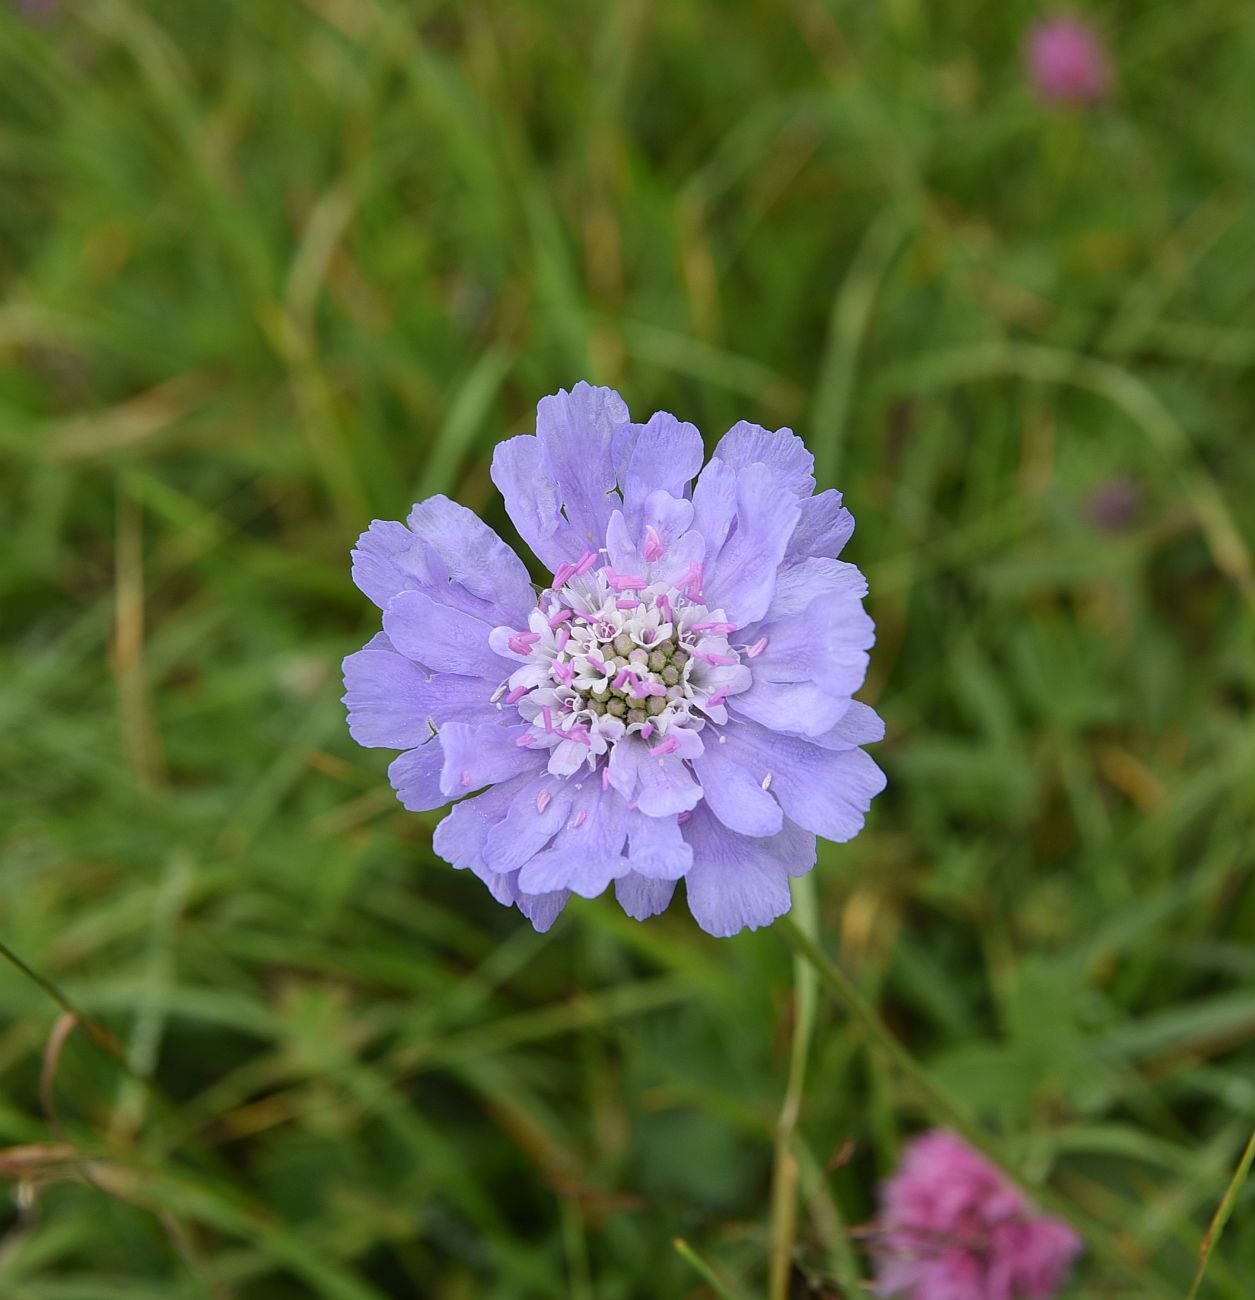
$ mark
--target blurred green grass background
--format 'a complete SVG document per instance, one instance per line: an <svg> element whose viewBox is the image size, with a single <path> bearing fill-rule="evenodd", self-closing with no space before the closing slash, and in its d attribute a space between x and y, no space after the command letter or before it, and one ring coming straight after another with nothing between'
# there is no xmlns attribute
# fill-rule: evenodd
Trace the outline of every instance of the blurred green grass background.
<svg viewBox="0 0 1255 1300"><path fill-rule="evenodd" d="M348 581L348 548L371 517L402 518L414 498L445 490L511 535L486 471L494 442L529 428L537 397L585 377L618 386L637 417L668 408L716 437L739 417L797 429L860 521L847 555L868 572L879 639L866 695L886 716L889 787L857 842L820 848L819 934L930 1076L1099 1232L1067 1296L1183 1296L1195 1273L1198 1245L1255 1124L1255 638L1252 620L1255 352L1255 22L1247 0L1089 6L1116 64L1113 101L1089 112L1046 112L1024 84L1020 48L1035 8L970 0L401 3L396 0L93 0L0 10L0 621L0 937L119 1039L137 1083L10 965L0 972L0 1298L12 1300L562 1297L597 1300L717 1294L671 1242L681 1235L737 1296L764 1293L772 1159L795 1005L790 949L778 929L718 942L699 933L681 902L645 926L580 899L545 937L431 856L432 817L404 814L385 783L386 754L356 750L344 730L337 663L370 634L376 613ZM794 1295L858 1296L871 1270L862 1226L906 1136L937 1118L834 1003L822 999L795 1139L802 1197L792 1254ZM1255 1261L1250 1193L1242 1189L1199 1294L1251 1300Z"/></svg>

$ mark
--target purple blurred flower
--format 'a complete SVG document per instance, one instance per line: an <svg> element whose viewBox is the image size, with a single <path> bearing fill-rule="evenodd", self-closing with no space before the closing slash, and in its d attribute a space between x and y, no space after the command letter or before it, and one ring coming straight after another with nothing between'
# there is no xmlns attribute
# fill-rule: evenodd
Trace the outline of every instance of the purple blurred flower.
<svg viewBox="0 0 1255 1300"><path fill-rule="evenodd" d="M901 1300L1045 1300L1061 1286L1083 1244L1067 1223L1035 1212L1015 1187L986 1159L953 1134L936 1129L910 1142L898 1172L882 1185L877 1287L881 1294Z"/></svg>
<svg viewBox="0 0 1255 1300"><path fill-rule="evenodd" d="M1087 512L1092 524L1104 531L1116 534L1126 529L1135 521L1142 502L1142 487L1137 480L1128 476L1116 476L1090 490L1086 503Z"/></svg>
<svg viewBox="0 0 1255 1300"><path fill-rule="evenodd" d="M1103 100L1108 94L1111 78L1106 52L1096 32L1084 21L1075 17L1059 16L1039 21L1030 30L1027 46L1027 62L1032 81L1042 99L1052 104L1091 104Z"/></svg>
<svg viewBox="0 0 1255 1300"><path fill-rule="evenodd" d="M769 923L790 907L789 878L814 866L816 834L842 842L856 835L885 777L860 746L884 736L874 711L851 699L864 677L875 629L861 604L867 585L856 567L835 559L855 527L836 490L814 495L813 459L795 435L740 422L724 436L707 466L699 430L664 412L636 425L616 392L582 383L539 402L536 435L515 437L497 447L491 472L519 534L554 577L538 595L521 560L475 514L441 496L416 504L406 523L374 521L354 550L354 580L382 610L383 631L344 662L350 732L363 745L404 749L388 773L404 806L425 811L466 795L437 827L433 846L450 864L475 872L501 904L518 906L538 930L548 929L571 893L593 898L614 882L619 903L638 920L663 910L683 877L691 911L704 930L722 936Z"/></svg>

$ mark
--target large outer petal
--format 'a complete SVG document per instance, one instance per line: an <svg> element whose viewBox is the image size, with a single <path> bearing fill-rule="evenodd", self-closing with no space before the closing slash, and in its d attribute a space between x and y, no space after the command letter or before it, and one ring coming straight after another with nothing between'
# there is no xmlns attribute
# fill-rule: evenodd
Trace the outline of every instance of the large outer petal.
<svg viewBox="0 0 1255 1300"><path fill-rule="evenodd" d="M859 701L851 701L839 720L827 732L810 737L812 743L831 749L844 749L877 742L883 739L885 734L885 725L873 709Z"/></svg>
<svg viewBox="0 0 1255 1300"><path fill-rule="evenodd" d="M402 754L389 765L388 774L389 780L403 806L410 811L428 811L442 806L449 801L441 788L440 777L443 755L439 744L433 736L425 743Z"/></svg>
<svg viewBox="0 0 1255 1300"><path fill-rule="evenodd" d="M857 597L850 593L819 597L801 613L789 615L763 624L761 630L767 641L766 646L753 662L754 682L794 682L813 681L833 696L848 696L863 683L868 663L867 651L875 642L875 628Z"/></svg>
<svg viewBox="0 0 1255 1300"><path fill-rule="evenodd" d="M395 521L374 520L360 536L352 552L352 578L360 590L382 609L394 595L401 591L436 581L439 564L438 557L402 523Z"/></svg>
<svg viewBox="0 0 1255 1300"><path fill-rule="evenodd" d="M834 750L816 745L801 737L771 732L753 722L733 721L722 730L731 759L740 762L760 781L770 775L769 786L787 816L810 831L836 842L846 842L860 831L872 799L885 787L885 776L866 752L857 748Z"/></svg>
<svg viewBox="0 0 1255 1300"><path fill-rule="evenodd" d="M518 792L504 818L489 830L484 847L484 861L494 871L502 873L516 872L546 846L566 823L576 791L575 782L552 777L546 774L524 785Z"/></svg>
<svg viewBox="0 0 1255 1300"><path fill-rule="evenodd" d="M682 757L675 753L654 757L645 743L633 737L625 737L614 745L608 766L610 783L629 804L635 804L647 816L666 817L690 810L701 800L701 789ZM695 734L689 733L693 741L697 741Z"/></svg>
<svg viewBox="0 0 1255 1300"><path fill-rule="evenodd" d="M433 850L454 868L471 870L487 885L496 900L508 906L516 902L511 874L491 870L484 856L489 832L505 818L519 795L531 782L530 778L522 776L492 787L478 795L458 803L438 825L433 836Z"/></svg>
<svg viewBox="0 0 1255 1300"><path fill-rule="evenodd" d="M628 815L628 855L633 871L644 878L673 880L684 874L692 864L692 850L683 837L677 817L652 817L633 809Z"/></svg>
<svg viewBox="0 0 1255 1300"><path fill-rule="evenodd" d="M776 573L800 513L796 498L765 464L753 464L740 471L737 478L735 527L715 554L709 549L712 543L709 536L703 588L707 606L724 610L727 618L739 627L761 619L769 607L775 588Z"/></svg>
<svg viewBox="0 0 1255 1300"><path fill-rule="evenodd" d="M622 493L624 514L633 537L649 522L642 514L644 503L651 494L660 490L673 497L685 498L691 481L701 469L704 455L703 441L697 428L665 412L656 412L645 425L630 424L620 429L615 438L615 457L618 480Z"/></svg>
<svg viewBox="0 0 1255 1300"><path fill-rule="evenodd" d="M422 744L432 738L432 726L454 719L466 721L490 721L496 714L488 698L491 688L478 679L443 674L431 675L411 660L397 653L384 633L379 633L360 651L344 658L343 669L349 730L354 739L363 746L408 749Z"/></svg>
<svg viewBox="0 0 1255 1300"><path fill-rule="evenodd" d="M746 421L742 421L731 427L716 446L711 458L725 462L738 471L756 463L766 464L780 483L799 498L810 499L816 484L813 475L814 459L802 440L787 427L772 431Z"/></svg>
<svg viewBox="0 0 1255 1300"><path fill-rule="evenodd" d="M513 621L524 623L537 600L525 565L509 546L473 512L443 496L436 496L414 506L407 520L409 528L438 553L446 568L449 580L483 603L483 616L492 622Z"/></svg>
<svg viewBox="0 0 1255 1300"><path fill-rule="evenodd" d="M842 494L833 488L801 501L801 517L792 537L786 555L786 559L798 559L813 556L836 558L854 532L855 519L842 504Z"/></svg>
<svg viewBox="0 0 1255 1300"><path fill-rule="evenodd" d="M613 445L629 419L626 403L612 390L582 383L541 400L537 409L537 434L510 439L497 447L492 464L492 479L502 493L511 520L534 553L553 571L563 562L577 562L586 550L602 547L610 512L618 506Z"/></svg>
<svg viewBox="0 0 1255 1300"><path fill-rule="evenodd" d="M523 893L538 894L568 890L588 899L599 895L612 880L627 873L630 863L621 855L627 832L627 808L615 791L602 791L599 778L591 778L576 784L580 787L574 791L567 819L548 848L538 853L521 867L518 877L518 887Z"/></svg>
<svg viewBox="0 0 1255 1300"><path fill-rule="evenodd" d="M425 591L414 590L400 593L390 601L383 615L384 630L398 652L434 671L481 678L496 683L505 680L517 666L514 661L498 655L488 643L493 627L474 615L441 603Z"/></svg>
<svg viewBox="0 0 1255 1300"><path fill-rule="evenodd" d="M694 769L702 785L706 805L725 826L741 834L760 837L773 835L782 828L783 815L775 798L761 786L760 781L728 750L728 746L715 741L707 745L702 755L694 761Z"/></svg>
<svg viewBox="0 0 1255 1300"><path fill-rule="evenodd" d="M499 783L524 774L538 775L544 766L544 755L515 743L531 731L529 724L503 725L498 722L474 725L450 721L439 728L439 744L444 755L439 785L447 798L456 798L487 785Z"/></svg>
<svg viewBox="0 0 1255 1300"><path fill-rule="evenodd" d="M685 839L693 846L694 862L685 878L690 910L702 928L718 938L733 935L745 928L755 929L768 924L789 910L791 903L788 876L809 870L814 864L814 838L787 822L781 833L765 839L742 836L724 827L707 808L701 806L684 828Z"/></svg>
<svg viewBox="0 0 1255 1300"><path fill-rule="evenodd" d="M671 900L675 886L675 880L649 878L636 872L630 872L615 882L615 897L626 914L636 920L642 921L665 910Z"/></svg>
<svg viewBox="0 0 1255 1300"><path fill-rule="evenodd" d="M361 590L383 609L400 592L417 588L438 588L441 601L496 623L524 621L536 601L526 569L510 548L471 511L441 495L415 505L406 524L375 520L361 536L353 552L353 578Z"/></svg>

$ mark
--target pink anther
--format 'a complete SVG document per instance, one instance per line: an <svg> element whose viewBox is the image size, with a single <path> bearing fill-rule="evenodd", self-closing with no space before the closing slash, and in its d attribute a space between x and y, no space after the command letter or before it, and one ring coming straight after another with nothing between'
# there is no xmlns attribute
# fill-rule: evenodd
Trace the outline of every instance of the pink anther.
<svg viewBox="0 0 1255 1300"><path fill-rule="evenodd" d="M518 702L528 691L529 687L521 685L514 688L505 696L505 703L512 705Z"/></svg>
<svg viewBox="0 0 1255 1300"><path fill-rule="evenodd" d="M662 612L666 621L672 621L672 613L668 596L664 593L657 596L655 604L658 609Z"/></svg>
<svg viewBox="0 0 1255 1300"><path fill-rule="evenodd" d="M727 686L721 686L709 696L706 702L706 707L716 707L722 704L727 694Z"/></svg>
<svg viewBox="0 0 1255 1300"><path fill-rule="evenodd" d="M461 785L464 787L468 787L471 785L472 779L471 773L467 770L463 770L461 774Z"/></svg>
<svg viewBox="0 0 1255 1300"><path fill-rule="evenodd" d="M565 648L570 638L570 629L563 625L559 630L556 640L555 650L560 654Z"/></svg>
<svg viewBox="0 0 1255 1300"><path fill-rule="evenodd" d="M552 799L551 791L543 790L537 795L536 802L537 811L543 814L550 803Z"/></svg>
<svg viewBox="0 0 1255 1300"><path fill-rule="evenodd" d="M588 549L584 554L579 561L574 567L573 576L582 576L595 566L598 558L597 552Z"/></svg>
<svg viewBox="0 0 1255 1300"><path fill-rule="evenodd" d="M767 647L769 642L767 637L763 636L750 646L746 648L745 654L750 658L757 658Z"/></svg>
<svg viewBox="0 0 1255 1300"><path fill-rule="evenodd" d="M603 792L608 790L610 782L609 779L609 767L607 761L607 765L603 767L602 771L601 784Z"/></svg>
<svg viewBox="0 0 1255 1300"><path fill-rule="evenodd" d="M551 616L548 621L549 628L555 628L573 617L573 611L567 608L561 608L558 612Z"/></svg>
<svg viewBox="0 0 1255 1300"><path fill-rule="evenodd" d="M533 741L532 734L529 732L517 737L515 743L517 747L531 747Z"/></svg>
<svg viewBox="0 0 1255 1300"><path fill-rule="evenodd" d="M620 575L611 570L607 570L607 580L612 589L617 592L638 591L644 589L647 585L644 579L635 575Z"/></svg>
<svg viewBox="0 0 1255 1300"><path fill-rule="evenodd" d="M651 756L658 757L675 752L679 747L680 742L674 734L669 735L657 745L650 748L649 752Z"/></svg>
<svg viewBox="0 0 1255 1300"><path fill-rule="evenodd" d="M695 657L712 666L729 666L734 665L738 662L735 657L719 654L698 649L693 652Z"/></svg>
<svg viewBox="0 0 1255 1300"><path fill-rule="evenodd" d="M569 829L578 829L583 825L587 818L587 810L582 809L577 812L575 816L569 824Z"/></svg>
<svg viewBox="0 0 1255 1300"><path fill-rule="evenodd" d="M515 632L507 640L508 647L514 654L525 655L529 654L540 638L540 634L532 632Z"/></svg>
<svg viewBox="0 0 1255 1300"><path fill-rule="evenodd" d="M573 685L574 673L569 663L555 660L552 665L552 671L564 685L569 686Z"/></svg>
<svg viewBox="0 0 1255 1300"><path fill-rule="evenodd" d="M623 610L636 609L640 603L638 599L625 598L616 601L616 608Z"/></svg>
<svg viewBox="0 0 1255 1300"><path fill-rule="evenodd" d="M642 739L647 740L653 733L655 729L652 723L647 722L641 725L640 735Z"/></svg>
<svg viewBox="0 0 1255 1300"><path fill-rule="evenodd" d="M645 540L643 550L643 556L646 562L651 563L661 558L666 551L660 535L653 525L647 525L645 532Z"/></svg>
<svg viewBox="0 0 1255 1300"><path fill-rule="evenodd" d="M693 624L691 630L695 632L703 631L721 634L725 634L735 630L735 625L721 621L707 621Z"/></svg>
<svg viewBox="0 0 1255 1300"><path fill-rule="evenodd" d="M562 587L575 573L575 566L565 562L561 562L554 574L551 588L556 590Z"/></svg>
<svg viewBox="0 0 1255 1300"><path fill-rule="evenodd" d="M552 721L552 714L549 706L543 706L541 710L541 715L544 731L547 733L552 733L554 729Z"/></svg>

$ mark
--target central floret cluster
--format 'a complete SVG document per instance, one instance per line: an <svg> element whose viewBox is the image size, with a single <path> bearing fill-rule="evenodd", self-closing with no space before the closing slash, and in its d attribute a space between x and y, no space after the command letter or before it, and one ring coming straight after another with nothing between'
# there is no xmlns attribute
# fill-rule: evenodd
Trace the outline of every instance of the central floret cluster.
<svg viewBox="0 0 1255 1300"><path fill-rule="evenodd" d="M499 708L514 707L531 726L515 742L522 747L550 750L546 769L555 776L571 775L584 763L592 770L618 741L630 736L647 745L650 757L695 758L702 748L694 738L709 723L727 722L726 697L749 688L751 676L741 657L752 658L766 648L766 640L736 650L726 638L735 629L719 609L709 609L702 601L702 566L694 562L680 583L651 582L645 574L620 574L589 550L578 564L563 566L530 615L527 630L496 629L491 640L495 651L525 661L493 695ZM655 532L643 549L653 560L662 559L662 544ZM602 765L603 785L610 785L609 763Z"/></svg>

